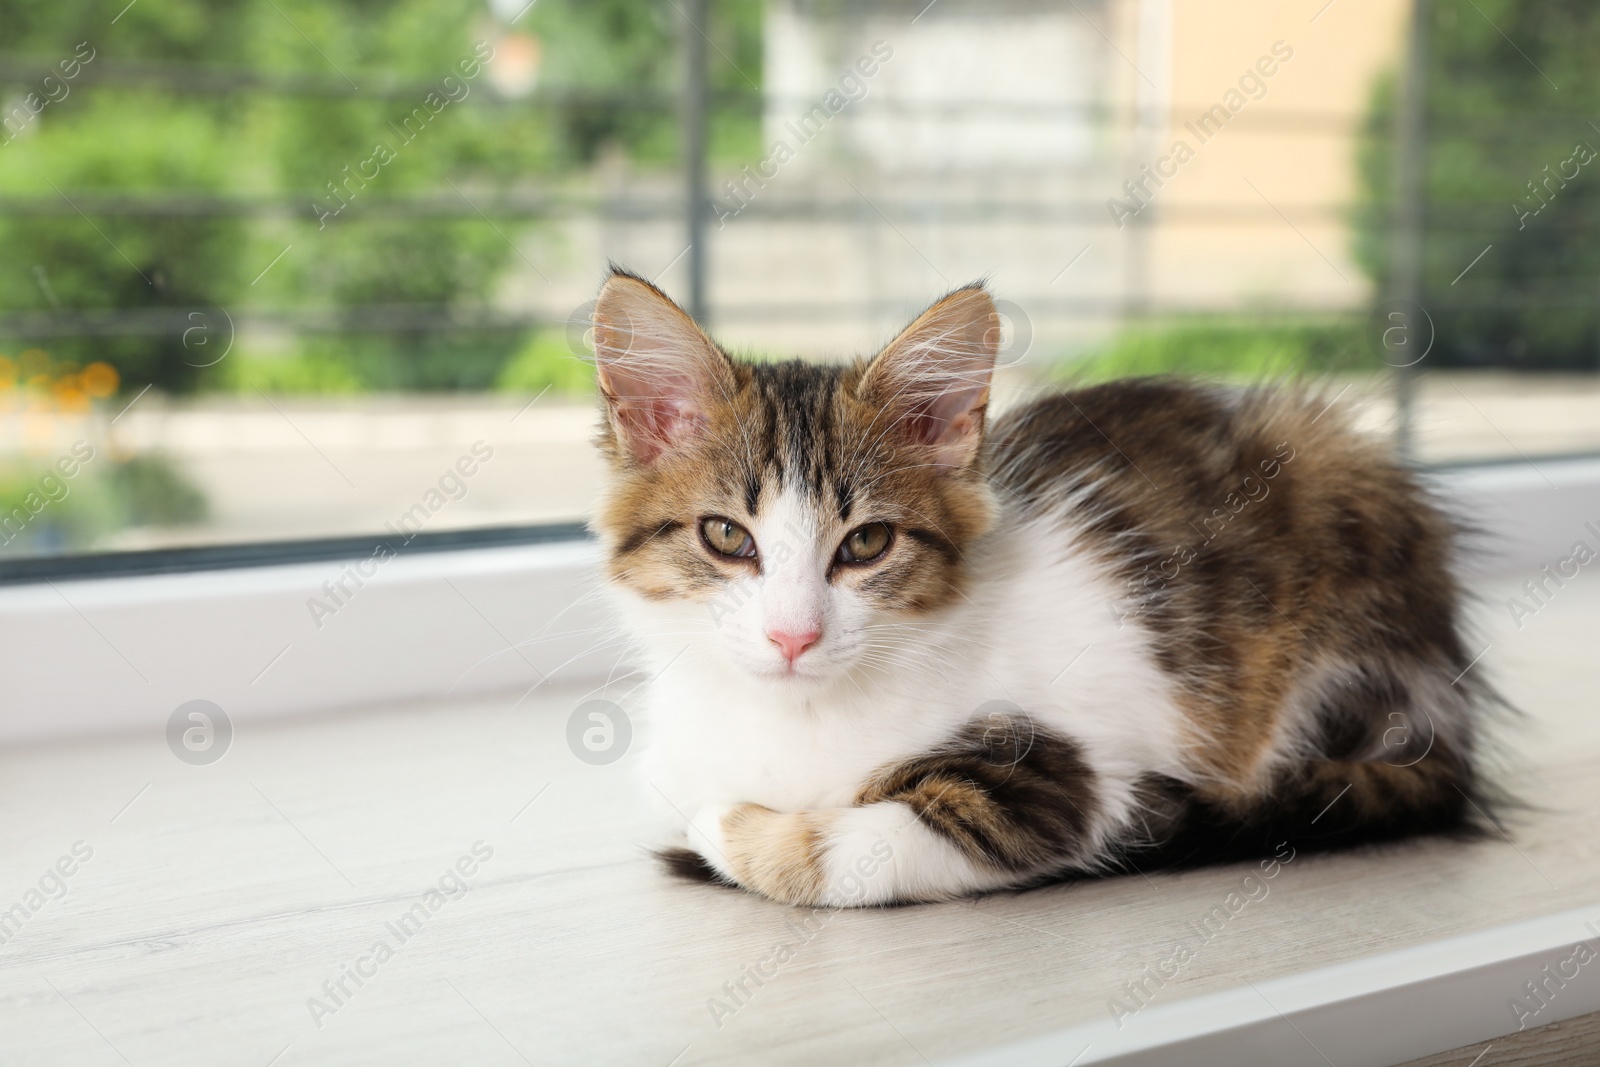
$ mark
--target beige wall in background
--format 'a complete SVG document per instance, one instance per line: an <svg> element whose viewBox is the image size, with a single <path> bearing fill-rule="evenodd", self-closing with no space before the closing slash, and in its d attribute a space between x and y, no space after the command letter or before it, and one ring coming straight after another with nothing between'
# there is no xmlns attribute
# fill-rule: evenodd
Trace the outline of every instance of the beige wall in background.
<svg viewBox="0 0 1600 1067"><path fill-rule="evenodd" d="M1357 193L1357 135L1376 79L1399 61L1409 0L1335 0L1324 9L1325 0L1172 0L1171 98L1176 112L1161 149L1164 155L1176 137L1185 138L1197 153L1158 193L1158 209L1150 235L1149 276L1157 301L1164 296L1190 303L1286 302L1297 305L1352 307L1368 301L1371 285L1352 259L1350 226L1329 208L1351 204ZM1266 96L1249 102L1204 145L1183 125L1217 102L1280 40L1293 48L1293 57L1268 78ZM1246 209L1269 217L1231 225L1199 225L1161 216L1203 208ZM1278 218L1273 206L1294 224Z"/></svg>

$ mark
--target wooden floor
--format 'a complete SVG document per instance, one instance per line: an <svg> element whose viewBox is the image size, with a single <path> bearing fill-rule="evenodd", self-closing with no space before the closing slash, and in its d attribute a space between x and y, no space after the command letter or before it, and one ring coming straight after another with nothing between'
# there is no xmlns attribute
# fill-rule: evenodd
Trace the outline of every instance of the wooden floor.
<svg viewBox="0 0 1600 1067"><path fill-rule="evenodd" d="M1537 1067L1594 1064L1600 1057L1600 1015L1588 1014L1569 1020L1520 1032L1498 1040L1452 1050L1402 1065L1402 1067Z"/></svg>
<svg viewBox="0 0 1600 1067"><path fill-rule="evenodd" d="M24 919L0 948L0 1064L497 1064L924 1063L1073 1024L1106 1019L1119 992L1241 884L1244 868L1107 880L938 906L813 915L729 891L675 883L656 869L645 849L661 839L637 778L636 751L608 767L582 764L565 745L566 720L583 692L548 690L531 697L446 706L378 709L315 721L239 725L229 753L213 766L187 766L169 752L158 721L138 736L0 751L0 908ZM1507 842L1411 844L1380 852L1294 860L1155 997L1160 1003L1563 909L1600 904L1599 761L1600 579L1585 573L1516 630L1504 599L1525 576L1484 586L1482 662L1529 714L1503 733L1518 788L1540 805Z"/></svg>

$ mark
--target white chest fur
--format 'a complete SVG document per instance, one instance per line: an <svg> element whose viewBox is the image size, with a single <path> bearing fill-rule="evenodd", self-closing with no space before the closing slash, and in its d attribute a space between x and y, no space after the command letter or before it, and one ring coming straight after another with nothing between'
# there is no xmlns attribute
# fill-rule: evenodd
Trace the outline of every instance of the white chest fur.
<svg viewBox="0 0 1600 1067"><path fill-rule="evenodd" d="M648 793L684 814L704 804L758 803L782 811L848 805L872 772L930 750L991 709L1013 706L1079 745L1112 794L1126 797L1138 776L1153 771L1182 777L1182 722L1170 681L1152 660L1149 633L1135 621L1120 621L1110 606L1121 591L1103 567L1077 548L1065 523L1040 519L987 539L974 555L968 598L938 615L886 628L881 653L832 684L801 694L745 672L718 648L719 633L700 606L629 605L649 659L667 666L646 697L650 741L643 764Z"/></svg>

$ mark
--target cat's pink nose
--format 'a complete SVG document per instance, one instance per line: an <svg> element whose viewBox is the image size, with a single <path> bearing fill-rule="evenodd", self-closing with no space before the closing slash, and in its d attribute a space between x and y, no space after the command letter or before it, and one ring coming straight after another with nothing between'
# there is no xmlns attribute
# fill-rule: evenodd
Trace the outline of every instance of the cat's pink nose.
<svg viewBox="0 0 1600 1067"><path fill-rule="evenodd" d="M814 630L801 633L789 633L771 629L767 634L770 641L779 648L787 661L792 665L803 652L817 642L820 637L820 632Z"/></svg>

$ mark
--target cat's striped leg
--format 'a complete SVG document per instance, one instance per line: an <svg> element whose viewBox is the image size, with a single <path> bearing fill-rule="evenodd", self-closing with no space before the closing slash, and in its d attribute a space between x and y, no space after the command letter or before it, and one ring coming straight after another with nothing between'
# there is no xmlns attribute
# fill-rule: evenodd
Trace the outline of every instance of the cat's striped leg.
<svg viewBox="0 0 1600 1067"><path fill-rule="evenodd" d="M778 812L755 804L703 808L689 828L689 843L699 859L722 879L786 904L805 906L844 907L943 899L999 885L993 872L979 868L957 848L921 821L910 807L893 801L855 807Z"/></svg>
<svg viewBox="0 0 1600 1067"><path fill-rule="evenodd" d="M689 828L690 845L703 861L725 879L785 903L818 906L852 906L936 900L1020 884L1092 857L1102 806L1094 777L1075 742L1043 732L1028 720L975 722L940 749L889 767L862 787L855 806L785 813L750 804L705 807Z"/></svg>

